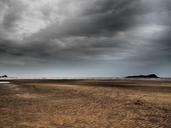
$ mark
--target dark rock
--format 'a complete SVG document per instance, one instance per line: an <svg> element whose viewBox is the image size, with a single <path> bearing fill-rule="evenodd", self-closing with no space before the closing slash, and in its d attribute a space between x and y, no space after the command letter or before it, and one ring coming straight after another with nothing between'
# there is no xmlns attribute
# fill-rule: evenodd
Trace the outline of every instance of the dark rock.
<svg viewBox="0 0 171 128"><path fill-rule="evenodd" d="M132 76L128 76L125 78L160 78L155 74L150 74L148 75L142 75Z"/></svg>
<svg viewBox="0 0 171 128"><path fill-rule="evenodd" d="M9 76L6 75L2 75L4 76L0 76L0 78L7 78Z"/></svg>
<svg viewBox="0 0 171 128"><path fill-rule="evenodd" d="M9 77L6 75L1 76L4 78L5 78Z"/></svg>

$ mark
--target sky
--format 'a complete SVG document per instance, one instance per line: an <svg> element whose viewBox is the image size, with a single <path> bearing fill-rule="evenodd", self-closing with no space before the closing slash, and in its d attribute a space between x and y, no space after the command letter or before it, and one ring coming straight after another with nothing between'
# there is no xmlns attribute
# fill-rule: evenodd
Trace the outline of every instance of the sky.
<svg viewBox="0 0 171 128"><path fill-rule="evenodd" d="M0 74L6 74L10 76L21 77L111 77L154 73L163 77L171 77L171 21L171 0L0 0Z"/></svg>

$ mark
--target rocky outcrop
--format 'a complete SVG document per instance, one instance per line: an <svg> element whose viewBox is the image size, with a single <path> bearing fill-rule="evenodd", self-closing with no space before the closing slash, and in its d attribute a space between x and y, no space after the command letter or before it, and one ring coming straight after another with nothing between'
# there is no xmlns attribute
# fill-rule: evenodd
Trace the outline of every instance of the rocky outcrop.
<svg viewBox="0 0 171 128"><path fill-rule="evenodd" d="M6 75L2 75L4 76L0 76L0 78L7 78L9 76Z"/></svg>
<svg viewBox="0 0 171 128"><path fill-rule="evenodd" d="M125 77L127 78L160 78L155 74L150 74L148 75L142 75L130 76Z"/></svg>

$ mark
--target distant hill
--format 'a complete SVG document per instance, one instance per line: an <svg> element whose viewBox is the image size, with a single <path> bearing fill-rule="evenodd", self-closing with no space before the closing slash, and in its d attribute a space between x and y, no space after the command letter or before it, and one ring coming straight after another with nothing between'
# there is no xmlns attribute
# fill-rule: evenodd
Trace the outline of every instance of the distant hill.
<svg viewBox="0 0 171 128"><path fill-rule="evenodd" d="M127 78L160 78L155 74L150 74L148 75L142 75L130 76L124 77Z"/></svg>

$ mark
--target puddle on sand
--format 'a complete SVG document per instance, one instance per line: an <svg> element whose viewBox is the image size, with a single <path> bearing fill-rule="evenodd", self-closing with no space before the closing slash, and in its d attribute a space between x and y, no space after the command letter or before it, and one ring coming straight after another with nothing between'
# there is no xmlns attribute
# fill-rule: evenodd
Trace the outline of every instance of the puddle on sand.
<svg viewBox="0 0 171 128"><path fill-rule="evenodd" d="M7 81L0 81L0 84L9 84L11 82Z"/></svg>

